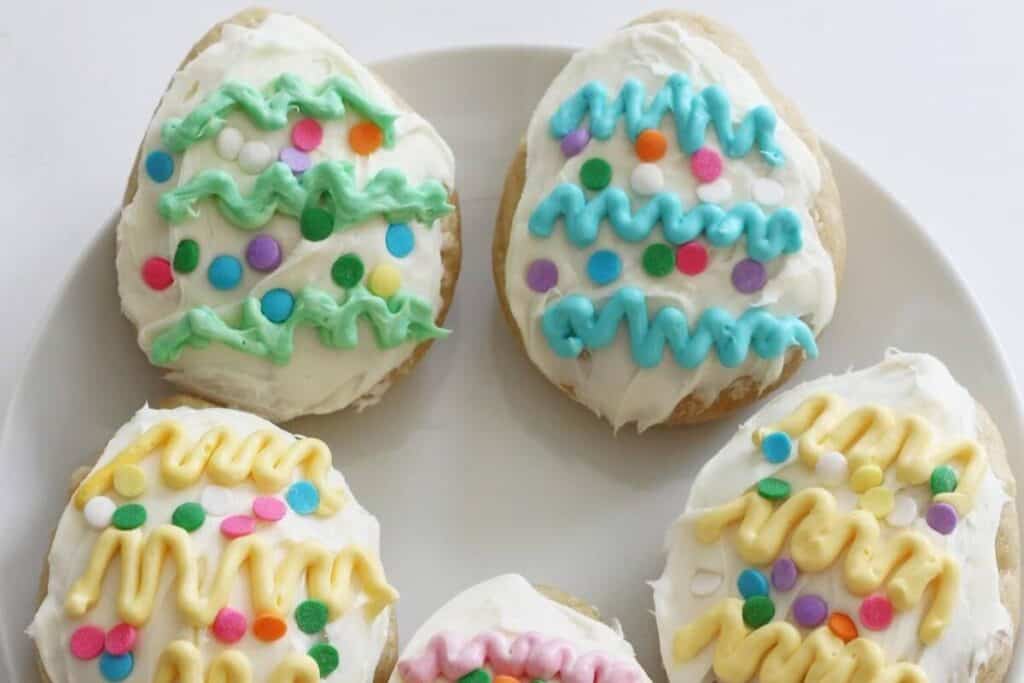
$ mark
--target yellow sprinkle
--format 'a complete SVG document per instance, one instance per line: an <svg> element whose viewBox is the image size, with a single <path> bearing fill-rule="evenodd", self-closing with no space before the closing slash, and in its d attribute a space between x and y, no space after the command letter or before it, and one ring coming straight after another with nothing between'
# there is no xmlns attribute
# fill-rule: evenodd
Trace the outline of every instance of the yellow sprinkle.
<svg viewBox="0 0 1024 683"><path fill-rule="evenodd" d="M399 270L394 266L387 264L382 264L375 267L372 272L369 279L369 288L375 294L384 298L389 298L397 292L401 283L401 276Z"/></svg>
<svg viewBox="0 0 1024 683"><path fill-rule="evenodd" d="M850 486L853 491L858 493L862 493L881 484L884 478L883 471L876 465L864 465L856 470L850 478Z"/></svg>
<svg viewBox="0 0 1024 683"><path fill-rule="evenodd" d="M134 498L144 493L146 489L146 477L144 472L138 465L130 464L119 466L114 472L113 477L113 485L116 492L126 498Z"/></svg>
<svg viewBox="0 0 1024 683"><path fill-rule="evenodd" d="M859 501L860 507L870 512L880 519L884 518L893 510L895 502L895 496L892 490L882 486L876 486L863 493L860 497Z"/></svg>

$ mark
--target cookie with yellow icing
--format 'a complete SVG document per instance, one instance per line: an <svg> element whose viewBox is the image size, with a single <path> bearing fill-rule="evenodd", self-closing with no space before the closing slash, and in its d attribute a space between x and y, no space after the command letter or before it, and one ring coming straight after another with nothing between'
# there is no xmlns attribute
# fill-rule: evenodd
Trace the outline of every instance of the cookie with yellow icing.
<svg viewBox="0 0 1024 683"><path fill-rule="evenodd" d="M453 295L461 258L453 154L436 130L367 69L318 28L296 17L252 8L214 27L189 53L164 94L144 138L126 192L118 228L117 273L123 312L137 326L139 345L171 382L216 402L250 410L277 421L372 404L423 355L431 342L449 335L442 324Z"/></svg>
<svg viewBox="0 0 1024 683"><path fill-rule="evenodd" d="M494 279L508 319L531 361L558 387L617 427L634 422L640 430L658 424L690 424L719 418L781 384L807 358L818 356L817 337L832 318L845 254L845 239L836 184L817 139L793 105L776 89L746 45L728 29L695 14L667 11L642 17L601 42L574 55L541 98L506 180L493 247Z"/></svg>
<svg viewBox="0 0 1024 683"><path fill-rule="evenodd" d="M97 462L81 480L59 522L50 551L42 602L28 630L36 645L44 678L53 683L100 683L123 680L240 683L310 683L321 680L352 683L382 683L390 674L396 655L393 604L398 595L387 580L379 558L379 523L356 500L340 472L333 468L329 448L317 439L294 436L251 414L226 409L181 407L166 409L143 408L114 435Z"/></svg>
<svg viewBox="0 0 1024 683"><path fill-rule="evenodd" d="M684 512L668 532L668 563L653 588L663 662L672 683L713 680L723 683L800 683L804 681L935 683L1003 681L1011 656L1019 615L1019 544L1014 482L1000 435L986 412L935 357L890 351L879 365L844 375L822 377L785 393L754 415L699 473Z"/></svg>

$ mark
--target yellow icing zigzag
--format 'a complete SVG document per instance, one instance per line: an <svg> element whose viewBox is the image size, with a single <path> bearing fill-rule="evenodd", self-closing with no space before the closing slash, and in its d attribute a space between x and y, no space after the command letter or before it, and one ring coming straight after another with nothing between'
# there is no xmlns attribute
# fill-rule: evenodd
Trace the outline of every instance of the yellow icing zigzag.
<svg viewBox="0 0 1024 683"><path fill-rule="evenodd" d="M940 446L935 443L935 431L924 418L916 415L897 415L884 406L868 405L849 411L840 397L832 394L820 394L807 399L793 412L774 425L756 430L753 436L755 444L759 445L763 437L773 432L782 431L798 441L800 459L812 469L824 453L835 450L845 454L851 475L864 466L874 464L884 470L893 465L899 481L914 485L927 482L934 468L948 462L957 462L961 470L956 491L935 495L935 501L953 505L962 516L970 510L978 487L987 468L986 454L976 441L964 439Z"/></svg>
<svg viewBox="0 0 1024 683"><path fill-rule="evenodd" d="M151 615L166 559L172 560L176 568L177 606L196 627L204 627L212 623L217 612L228 603L237 575L247 568L254 612L283 615L290 610L304 574L309 597L326 602L332 621L346 612L355 600L357 586L369 596L369 602L365 606L366 618L372 619L397 598L397 593L387 582L381 566L358 546L350 546L334 553L312 539L288 544L281 561L275 561L275 549L257 534L236 538L228 543L215 569L212 581L203 581L207 587L204 596L200 590L200 563L187 532L173 525L161 525L146 536L141 529L126 531L111 527L102 532L94 547L85 572L71 586L65 604L66 612L73 617L83 616L94 606L100 596L105 575L115 556L120 553L120 581L117 603L118 616L134 626L144 625Z"/></svg>
<svg viewBox="0 0 1024 683"><path fill-rule="evenodd" d="M204 678L200 651L191 642L179 640L169 643L160 656L152 683L252 683L251 664L241 651L231 649L225 650L214 658ZM268 679L268 683L318 683L320 679L319 667L311 657L297 653L291 653L275 668Z"/></svg>
<svg viewBox="0 0 1024 683"><path fill-rule="evenodd" d="M699 541L706 544L716 542L728 526L740 523L733 540L739 555L748 562L759 565L770 563L777 557L788 539L793 562L804 572L820 572L833 565L845 551L844 576L847 587L854 595L867 595L883 585L896 610L907 611L921 600L927 588L935 584L932 601L919 626L919 639L926 644L933 643L949 623L959 588L960 565L949 556L936 550L923 535L915 531L903 530L883 540L879 523L873 514L863 510L839 513L834 495L823 488L808 488L797 493L777 507L754 492L749 492L731 502L702 514L696 522L695 532Z"/></svg>
<svg viewBox="0 0 1024 683"><path fill-rule="evenodd" d="M845 644L826 627L819 627L803 639L796 627L786 622L776 621L752 631L745 626L742 616L742 601L736 598L726 598L710 609L693 622L679 629L674 637L673 652L677 661L689 661L717 638L713 660L713 671L721 683L746 683L756 677L759 683L927 683L927 678L919 666L909 663L886 664L884 652L879 645L865 638L857 638Z"/></svg>
<svg viewBox="0 0 1024 683"><path fill-rule="evenodd" d="M115 471L121 466L138 463L161 449L160 472L166 486L179 489L193 485L205 474L213 483L224 486L235 486L250 478L261 491L277 492L289 484L296 469L301 468L320 493L320 504L315 513L322 516L333 515L343 506L345 497L342 487L332 487L327 484L327 476L331 468L331 453L322 441L310 438L292 439L270 430L260 430L242 439L227 426L217 426L204 433L196 443L189 443L187 431L176 421L166 420L150 428L122 451L110 462L89 476L77 490L74 499L80 510L92 498L110 489Z"/></svg>

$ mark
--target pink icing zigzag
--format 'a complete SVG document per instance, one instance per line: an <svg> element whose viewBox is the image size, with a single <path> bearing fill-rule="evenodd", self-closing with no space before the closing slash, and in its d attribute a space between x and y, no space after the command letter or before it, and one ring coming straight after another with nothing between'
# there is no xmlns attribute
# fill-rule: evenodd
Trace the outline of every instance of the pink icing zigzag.
<svg viewBox="0 0 1024 683"><path fill-rule="evenodd" d="M505 636L497 632L485 632L476 636L467 643L462 643L450 634L438 634L431 639L422 655L399 662L398 669L405 683L434 683L439 677L453 682L475 669L489 665L496 675L549 680L558 676L563 683L639 683L642 679L638 666L634 662L616 661L599 652L591 652L578 657L572 644L564 640L546 637L534 632L523 634L510 643Z"/></svg>

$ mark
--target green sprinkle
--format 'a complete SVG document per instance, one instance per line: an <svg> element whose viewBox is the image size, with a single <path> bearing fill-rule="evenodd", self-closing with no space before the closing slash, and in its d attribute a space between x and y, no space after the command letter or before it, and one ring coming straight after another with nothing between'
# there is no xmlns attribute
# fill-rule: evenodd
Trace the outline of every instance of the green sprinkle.
<svg viewBox="0 0 1024 683"><path fill-rule="evenodd" d="M303 210L300 217L300 226L302 235L308 240L313 241L321 241L327 238L333 232L334 224L334 216L329 212L324 209L316 207L308 207Z"/></svg>
<svg viewBox="0 0 1024 683"><path fill-rule="evenodd" d="M200 248L198 242L192 239L183 239L177 246L173 261L174 270L181 273L191 273L197 267L199 260Z"/></svg>
<svg viewBox="0 0 1024 683"><path fill-rule="evenodd" d="M588 189L596 191L601 190L608 186L611 181L612 175L612 169L609 163L601 157L594 157L584 162L580 169L580 178L582 185Z"/></svg>
<svg viewBox="0 0 1024 683"><path fill-rule="evenodd" d="M477 668L458 679L458 683L491 683L492 678L490 673L485 669L481 668Z"/></svg>
<svg viewBox="0 0 1024 683"><path fill-rule="evenodd" d="M344 288L352 288L362 280L365 270L364 264L358 255L354 254L347 254L338 258L331 267L331 276L335 283Z"/></svg>
<svg viewBox="0 0 1024 683"><path fill-rule="evenodd" d="M930 487L933 495L953 492L957 488L958 482L957 474L953 468L947 465L943 465L934 469L930 478Z"/></svg>
<svg viewBox="0 0 1024 683"><path fill-rule="evenodd" d="M137 528L141 526L146 522L147 516L146 510L141 504L131 503L120 506L116 509L112 518L112 523L115 528L122 530L129 530Z"/></svg>
<svg viewBox="0 0 1024 683"><path fill-rule="evenodd" d="M314 634L319 632L324 629L328 621L328 610L327 606L323 601L310 599L304 601L298 605L295 611L295 619L300 630L307 634Z"/></svg>
<svg viewBox="0 0 1024 683"><path fill-rule="evenodd" d="M791 492L791 487L789 483L781 479L769 477L760 480L757 487L758 493L764 498L772 501L783 500L789 497Z"/></svg>
<svg viewBox="0 0 1024 683"><path fill-rule="evenodd" d="M669 245L661 243L655 243L648 246L645 250L642 257L642 263L645 270L648 274L654 277L662 277L669 274L673 269L675 259L673 251Z"/></svg>
<svg viewBox="0 0 1024 683"><path fill-rule="evenodd" d="M337 668L340 662L339 653L335 647L326 643L319 643L311 647L307 653L317 664L319 669L321 678L326 678L332 674Z"/></svg>
<svg viewBox="0 0 1024 683"><path fill-rule="evenodd" d="M205 509L198 503L192 502L187 502L178 506L172 514L172 523L188 532L196 531L204 522L206 517Z"/></svg>
<svg viewBox="0 0 1024 683"><path fill-rule="evenodd" d="M770 622L773 618L775 614L775 608L771 599L766 596L759 595L750 597L744 601L742 612L744 622L750 627L754 629L761 627Z"/></svg>

